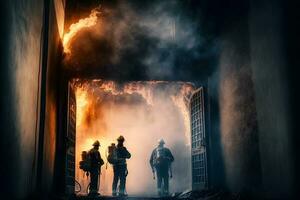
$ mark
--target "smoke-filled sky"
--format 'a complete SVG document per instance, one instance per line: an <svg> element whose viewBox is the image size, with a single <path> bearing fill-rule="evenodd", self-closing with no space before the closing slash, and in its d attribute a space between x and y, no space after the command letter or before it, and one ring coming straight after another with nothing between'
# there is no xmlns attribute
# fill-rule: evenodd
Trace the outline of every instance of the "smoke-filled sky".
<svg viewBox="0 0 300 200"><path fill-rule="evenodd" d="M123 84L119 84L109 81L96 80L88 82L76 83L77 118L76 135L76 178L80 183L82 187L82 192L85 193L89 180L83 177L83 173L78 167L81 151L92 149L92 144L96 139L100 141L101 145L100 150L102 157L106 162L106 157L107 147L113 142L116 143L116 138L120 135L125 136L125 145L131 153L132 157L128 162L128 167L129 173L127 181L127 190L130 195L156 195L156 182L152 177L152 171L149 164L149 161L152 150L157 146L157 142L161 137L165 140L166 146L170 148L175 157L175 161L172 167L174 176L170 183L170 192L180 192L191 188L190 144L190 133L189 126L188 109L185 98L189 98L195 88L191 83L175 82L132 82ZM108 164L107 170L104 165L102 168L100 192L103 194L110 194L113 174L111 165Z"/></svg>
<svg viewBox="0 0 300 200"><path fill-rule="evenodd" d="M92 74L96 73L101 75L107 79L124 80L198 80L205 77L213 71L216 65L217 45L217 40L213 23L207 20L199 5L195 6L193 1L178 1L174 0L156 1L131 1L113 1L112 6L105 5L91 12L96 12L98 17L95 25L84 28L77 33L70 41L70 46L71 54L65 56L65 64L69 67L75 68L78 70L88 69L88 73Z"/></svg>
<svg viewBox="0 0 300 200"><path fill-rule="evenodd" d="M207 16L195 1L166 0L162 1L130 1L113 1L91 11L91 15L84 18L71 28L69 33L74 33L74 27L82 27L71 38L66 46L70 52L65 54L64 64L67 69L76 70L81 74L86 74L90 76L120 82L135 80L165 80L200 81L213 73L217 64L218 46L218 41L214 24L204 16ZM135 194L152 195L156 193L155 186L148 160L152 150L157 144L157 140L162 137L166 140L166 144L175 155L174 172L174 178L171 182L171 192L180 192L190 188L191 184L189 133L185 109L182 103L176 102L184 96L180 92L180 87L186 84L182 82L160 83L155 86L149 86L149 82L139 89L144 90L143 94L135 92L123 93L107 90L87 84L88 91L77 92L77 130L76 163L78 163L81 151L90 149L94 140L99 139L102 144L101 151L103 158L108 145L112 142L121 134L125 136L126 140L125 144L134 156L128 163L129 173L127 187L128 193ZM102 167L101 184L100 192L110 194L112 173L111 168ZM81 183L84 193L88 182L77 168L76 178ZM152 97L149 99L146 93L150 91Z"/></svg>

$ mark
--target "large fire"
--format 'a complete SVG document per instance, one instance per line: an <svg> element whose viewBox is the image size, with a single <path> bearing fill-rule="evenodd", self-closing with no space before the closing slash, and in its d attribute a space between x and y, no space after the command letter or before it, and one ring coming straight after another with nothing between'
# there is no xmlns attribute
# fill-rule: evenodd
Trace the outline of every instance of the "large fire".
<svg viewBox="0 0 300 200"><path fill-rule="evenodd" d="M153 105L153 88L159 84L165 83L166 84L170 82L166 81L139 81L126 83L122 88L118 88L117 84L113 81L94 80L90 81L80 82L79 80L75 81L76 87L77 87L76 91L77 107L78 112L77 113L77 125L82 127L83 118L85 118L84 112L82 112L87 104L93 102L88 102L87 95L88 91L93 93L97 90L102 90L105 92L109 92L113 95L132 94L136 93L142 96L146 101L149 105ZM188 100L195 88L191 83L177 82L177 83L181 84L179 92L171 96L170 97L174 103L182 113L184 117L185 129L185 135L189 138L190 127L189 123L189 119ZM97 100L101 101L100 99Z"/></svg>
<svg viewBox="0 0 300 200"><path fill-rule="evenodd" d="M63 42L64 52L67 54L71 54L70 45L71 40L75 37L78 32L86 28L88 28L94 26L98 23L100 14L101 14L100 9L100 7L97 8L92 10L90 15L89 16L89 17L81 19L77 22L73 24L70 25L69 30L68 32L64 34L63 38Z"/></svg>
<svg viewBox="0 0 300 200"><path fill-rule="evenodd" d="M166 139L169 146L175 145L174 148L178 146L178 142L182 143L185 152L189 155L190 131L188 104L188 100L195 89L192 83L159 81L139 81L120 84L113 81L93 80L74 80L73 83L76 89L76 101L77 105L76 122L76 179L82 186L82 193L85 193L89 182L84 176L83 172L79 170L78 163L80 160L82 151L91 149L94 141L99 140L101 145L100 150L102 158L106 161L107 148L112 142L116 142L117 135L123 134L126 139L125 144L133 155L132 159L128 162L129 173L130 173L127 190L131 193L139 194L142 190L137 188L138 174L142 172L146 179L140 182L140 186L145 188L150 187L148 183L154 184L152 179L151 170L147 170L148 162L148 157L156 143L157 137L162 137ZM102 169L100 192L103 194L110 194L113 173L111 167L106 167L107 163ZM135 103L133 99L143 99L143 103ZM182 131L178 130L180 120L182 124ZM187 177L190 175L183 172L182 175ZM178 120L174 115L182 116ZM142 142L143 148L138 147ZM189 161L188 155L185 155L187 160ZM142 166L142 169L134 169ZM189 168L187 164L186 168L187 172ZM180 134L173 133L175 130ZM177 129L172 128L177 126Z"/></svg>

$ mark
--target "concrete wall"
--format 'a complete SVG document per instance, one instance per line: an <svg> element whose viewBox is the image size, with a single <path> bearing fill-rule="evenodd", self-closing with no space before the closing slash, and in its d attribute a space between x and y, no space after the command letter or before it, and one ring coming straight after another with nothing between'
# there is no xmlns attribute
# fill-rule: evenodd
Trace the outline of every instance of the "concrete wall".
<svg viewBox="0 0 300 200"><path fill-rule="evenodd" d="M54 178L55 170L57 140L58 128L58 116L59 92L58 94L59 86L59 81L61 73L61 69L60 64L62 59L61 30L61 26L63 25L63 21L58 21L58 19L63 20L65 16L62 16L65 10L56 10L59 9L64 9L63 7L55 6L60 0L55 1L50 1L49 8L48 40L47 53L47 61L45 92L45 106L44 125L44 138L42 162L41 181L41 188L44 195L47 196L51 193L55 192Z"/></svg>
<svg viewBox="0 0 300 200"><path fill-rule="evenodd" d="M52 186L53 168L55 148L56 122L56 112L57 100L55 94L56 88L56 71L59 66L60 56L58 26L53 1L25 0L13 0L11 1L1 2L1 34L4 40L1 39L1 91L3 95L1 98L1 151L3 155L2 159L6 162L1 162L1 177L3 184L1 184L1 193L2 197L7 195L10 199L27 197L37 192L37 188L43 187L43 191L49 191ZM50 23L44 23L44 4L50 3ZM43 30L47 30L49 24L49 44L43 57L44 38L44 34ZM43 158L39 163L38 150L41 147L45 147ZM43 185L39 185L39 167L42 166ZM43 108L46 112L45 119L45 126L40 127L40 120L44 116ZM39 145L40 133L44 133L44 146ZM43 69L47 74L47 78L43 81ZM40 98L44 90L46 93L46 98ZM43 62L43 59L48 57L48 62Z"/></svg>
<svg viewBox="0 0 300 200"><path fill-rule="evenodd" d="M6 1L5 5L0 7L4 9L2 13L4 16L1 28L5 29L6 37L1 45L1 54L3 57L1 65L1 91L3 95L1 99L1 146L4 162L1 162L1 180L4 184L2 189L7 193L0 194L8 194L12 197L22 198L34 191L35 185L37 157L36 146L37 142L39 113L39 95L40 71L41 67L40 62L40 53L42 46L43 1L25 0Z"/></svg>
<svg viewBox="0 0 300 200"><path fill-rule="evenodd" d="M289 78L287 72L288 67L285 52L284 28L283 7L282 2L276 0L271 3L265 0L258 3L252 2L251 7L251 11L249 17L250 27L251 61L251 66L253 70L253 79L255 84L256 104L258 116L259 139L261 160L263 189L267 198L285 198L291 195L293 172L291 136L291 116L289 104L289 100L290 92L288 82Z"/></svg>
<svg viewBox="0 0 300 200"><path fill-rule="evenodd" d="M223 150L223 157L225 165L226 185L231 191L253 192L257 192L260 182L260 170L257 123L251 67L250 66L250 55L248 29L248 24L243 15L240 15L231 28L224 31L222 35L220 62L219 102L220 110L220 122L221 138Z"/></svg>
<svg viewBox="0 0 300 200"><path fill-rule="evenodd" d="M290 84L290 78L288 57L286 53L286 19L284 15L287 11L286 4L279 0L270 2L271 1L253 1L233 1L224 8L224 25L220 34L220 56L218 70L209 78L209 89L211 100L211 119L212 123L211 140L211 150L212 182L213 186L223 185L232 192L243 192L248 195L270 198L292 198L294 194L296 169L294 164L295 156L292 140L293 136L293 122L291 108L291 96L295 96Z"/></svg>
<svg viewBox="0 0 300 200"><path fill-rule="evenodd" d="M233 192L239 192L257 194L260 189L260 167L258 137L255 98L250 61L250 53L248 25L248 3L244 2L233 1L224 7L224 25L221 30L220 37L220 49L219 66L215 73L209 78L209 88L211 99L211 118L212 124L211 141L212 155L211 153L212 179L212 184L218 186L222 185ZM217 175L212 173L217 172Z"/></svg>

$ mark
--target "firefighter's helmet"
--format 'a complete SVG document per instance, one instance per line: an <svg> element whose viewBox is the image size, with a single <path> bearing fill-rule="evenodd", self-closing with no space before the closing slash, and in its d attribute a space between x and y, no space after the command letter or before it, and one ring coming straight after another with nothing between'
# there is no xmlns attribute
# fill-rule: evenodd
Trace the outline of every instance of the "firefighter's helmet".
<svg viewBox="0 0 300 200"><path fill-rule="evenodd" d="M100 143L97 139L93 144L93 146L100 146Z"/></svg>
<svg viewBox="0 0 300 200"><path fill-rule="evenodd" d="M122 142L126 141L125 140L125 139L121 134L117 139L117 141Z"/></svg>
<svg viewBox="0 0 300 200"><path fill-rule="evenodd" d="M165 143L163 139L159 139L158 142L159 146L160 145L166 144Z"/></svg>

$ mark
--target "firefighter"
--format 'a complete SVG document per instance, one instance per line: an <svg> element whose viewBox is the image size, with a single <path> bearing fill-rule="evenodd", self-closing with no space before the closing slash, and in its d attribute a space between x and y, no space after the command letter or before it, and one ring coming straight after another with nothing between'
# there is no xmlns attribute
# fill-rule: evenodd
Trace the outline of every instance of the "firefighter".
<svg viewBox="0 0 300 200"><path fill-rule="evenodd" d="M121 196L125 196L127 195L125 191L126 179L126 177L128 173L126 159L128 159L132 156L131 155L124 145L123 146L125 140L123 136L119 136L117 139L118 144L117 145L115 149L115 160L113 163L113 170L114 174L112 188L112 195L115 196L117 195L117 186L119 181L119 190L118 195Z"/></svg>
<svg viewBox="0 0 300 200"><path fill-rule="evenodd" d="M98 193L99 187L98 183L100 174L101 172L101 167L104 163L103 159L101 157L99 150L100 144L98 140L97 140L93 143L93 147L88 153L88 154L90 162L90 180L89 195L100 195L100 193Z"/></svg>
<svg viewBox="0 0 300 200"><path fill-rule="evenodd" d="M164 146L165 143L163 139L158 140L158 145L153 151L150 158L150 166L151 166L154 177L153 177L155 180L155 175L156 173L157 183L158 195L161 196L168 196L169 194L169 175L171 179L172 177L171 164L174 160L174 158L170 150Z"/></svg>

